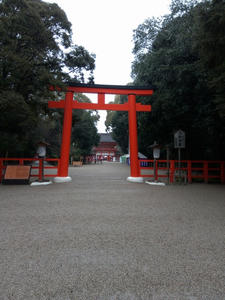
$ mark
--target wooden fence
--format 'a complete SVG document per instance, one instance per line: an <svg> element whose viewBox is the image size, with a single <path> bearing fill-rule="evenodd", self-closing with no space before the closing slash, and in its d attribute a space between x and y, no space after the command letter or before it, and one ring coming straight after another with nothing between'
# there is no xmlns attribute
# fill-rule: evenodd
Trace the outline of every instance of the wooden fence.
<svg viewBox="0 0 225 300"><path fill-rule="evenodd" d="M44 170L44 177L54 177L58 176L58 174L60 159L46 158L47 159L31 158L0 158L0 182L2 181L3 177L4 171L7 165L29 165L32 167L31 170L31 177L38 177L39 180L42 180L42 167ZM52 174L51 170L56 170Z"/></svg>
<svg viewBox="0 0 225 300"><path fill-rule="evenodd" d="M191 183L194 181L201 181L206 183L211 182L216 182L225 183L225 161L198 161L184 160L180 161L174 160L156 160L154 166L154 160L139 160L139 176L141 177L152 178L158 180L161 178L167 179L170 184L178 180L182 180L186 182ZM42 178L42 167L44 167L44 177L54 177L59 176L59 169L60 159L47 158L43 160L36 158L0 158L0 183L3 177L4 171L7 165L32 165L31 177L37 177L40 181ZM56 170L52 174L51 170Z"/></svg>
<svg viewBox="0 0 225 300"><path fill-rule="evenodd" d="M181 160L183 161L172 160L168 161L164 160L156 160L155 165L154 164L154 160L139 160L140 164L140 177L154 178L156 181L160 178L167 178L170 184L174 182L181 179L189 183L196 181L202 181L206 183L211 182L216 182L225 183L225 161L201 161Z"/></svg>

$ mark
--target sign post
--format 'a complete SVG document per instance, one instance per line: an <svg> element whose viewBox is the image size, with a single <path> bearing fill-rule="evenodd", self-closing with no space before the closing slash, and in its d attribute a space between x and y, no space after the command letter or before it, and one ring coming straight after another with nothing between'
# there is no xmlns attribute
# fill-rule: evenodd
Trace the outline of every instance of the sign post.
<svg viewBox="0 0 225 300"><path fill-rule="evenodd" d="M44 181L44 159L46 156L46 146L50 145L44 141L40 141L38 144L37 153L39 160L39 181L42 182Z"/></svg>
<svg viewBox="0 0 225 300"><path fill-rule="evenodd" d="M181 130L177 130L179 131L175 132L174 137L174 148L177 148L178 150L178 162L179 174L179 178L181 174L181 169L180 171L181 165L181 149L184 148L185 148L185 132Z"/></svg>
<svg viewBox="0 0 225 300"><path fill-rule="evenodd" d="M155 141L154 142L151 146L150 144L150 148L154 149L153 150L154 166L154 180L156 183L158 179L158 175L156 174L157 170L156 166L157 160L158 159L160 158L160 148L159 144Z"/></svg>
<svg viewBox="0 0 225 300"><path fill-rule="evenodd" d="M44 178L44 160L46 156L46 146L47 146L51 145L49 144L44 141L40 141L38 144L38 147L36 153L38 157L39 165L39 180L31 183L31 186L40 185L47 185L52 183L52 181L46 180Z"/></svg>
<svg viewBox="0 0 225 300"><path fill-rule="evenodd" d="M146 183L152 185L160 185L164 186L166 184L162 182L158 182L158 172L157 159L161 158L160 157L160 147L161 147L155 140L153 144L148 147L153 149L154 166L154 181L152 182L147 180Z"/></svg>

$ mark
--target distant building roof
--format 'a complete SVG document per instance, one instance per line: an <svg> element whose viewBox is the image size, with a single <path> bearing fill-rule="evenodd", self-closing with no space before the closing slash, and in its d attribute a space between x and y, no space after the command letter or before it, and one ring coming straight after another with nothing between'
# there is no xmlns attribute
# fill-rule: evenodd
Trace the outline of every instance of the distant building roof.
<svg viewBox="0 0 225 300"><path fill-rule="evenodd" d="M100 133L100 142L115 142L115 141L112 137L110 133Z"/></svg>
<svg viewBox="0 0 225 300"><path fill-rule="evenodd" d="M139 152L138 153L138 158L141 159L147 159L147 157L143 154ZM130 154L125 154L121 156L128 158L130 157Z"/></svg>

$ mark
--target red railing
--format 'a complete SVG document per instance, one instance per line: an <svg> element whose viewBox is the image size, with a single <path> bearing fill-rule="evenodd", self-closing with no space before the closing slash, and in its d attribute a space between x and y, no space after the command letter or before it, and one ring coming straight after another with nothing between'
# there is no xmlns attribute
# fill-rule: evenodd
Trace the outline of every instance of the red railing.
<svg viewBox="0 0 225 300"><path fill-rule="evenodd" d="M0 158L0 181L1 183L3 177L4 171L8 164L9 165L31 165L31 172L31 177L38 177L39 180L42 180L42 177L53 177L58 176L59 169L60 159L46 158L47 159L31 158ZM53 169L57 170L53 175L53 173L45 172L46 170L50 170ZM56 165L45 165L45 162L56 163L58 164ZM37 165L34 165L35 162L38 162ZM33 172L35 170L37 170L37 173ZM44 172L42 174L42 167Z"/></svg>
<svg viewBox="0 0 225 300"><path fill-rule="evenodd" d="M160 178L168 178L169 183L172 183L178 179L178 180L182 179L190 183L194 180L198 180L203 181L207 184L210 181L214 180L218 182L225 183L225 161L196 161L184 160L180 161L174 160L166 161L168 160L156 160L154 167L154 160L139 160L139 176L149 178L154 178L156 181ZM59 176L59 169L60 159L53 159L49 158L45 159L31 158L0 158L0 183L2 180L5 168L8 164L12 165L30 165L32 166L31 173L31 177L37 177L40 181L42 178L42 168L44 165L44 177L52 177ZM45 162L50 162L57 163L57 166L51 165L45 165ZM58 170L54 174L45 172L52 169ZM38 162L38 164L34 166L34 162ZM37 173L33 172L35 170L37 170Z"/></svg>
<svg viewBox="0 0 225 300"><path fill-rule="evenodd" d="M154 167L154 160L139 160L140 175L141 177L154 178L156 181L160 178L168 178L169 183L173 183L174 181L182 179L190 184L194 180L204 181L206 184L210 181L215 181L225 183L225 161L201 161L181 160L183 161L172 160L168 161L164 160L156 160Z"/></svg>

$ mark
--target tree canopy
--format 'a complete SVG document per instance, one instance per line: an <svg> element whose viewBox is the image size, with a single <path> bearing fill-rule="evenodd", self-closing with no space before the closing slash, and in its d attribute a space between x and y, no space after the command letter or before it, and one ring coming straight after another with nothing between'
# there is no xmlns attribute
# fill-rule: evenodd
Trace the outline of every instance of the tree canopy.
<svg viewBox="0 0 225 300"><path fill-rule="evenodd" d="M134 46L133 51L135 58L132 65L133 85L141 85L152 86L155 94L151 97L141 98L143 103L152 105L152 113L139 113L138 118L139 150L151 157L152 153L149 147L155 140L163 146L162 151L168 144L173 151L173 135L179 128L186 132L186 148L182 156L191 159L225 159L225 116L224 112L225 102L225 31L225 2L222 0L202 1L173 0L171 4L171 13L159 19L154 18L148 19L134 30ZM121 118L117 112L112 122L113 126L114 137L122 145L123 139L116 133L123 130L127 125L120 122Z"/></svg>
<svg viewBox="0 0 225 300"><path fill-rule="evenodd" d="M64 11L56 4L47 3L40 0L0 0L0 109L1 113L0 128L1 141L0 146L0 156L24 156L34 154L35 143L42 137L37 134L43 132L43 127L57 128L58 121L56 119L57 114L52 114L47 108L47 102L49 98L57 95L49 91L49 85L62 87L63 88L68 80L80 82L93 82L93 71L95 67L95 56L91 54L82 46L73 43L71 25Z"/></svg>

